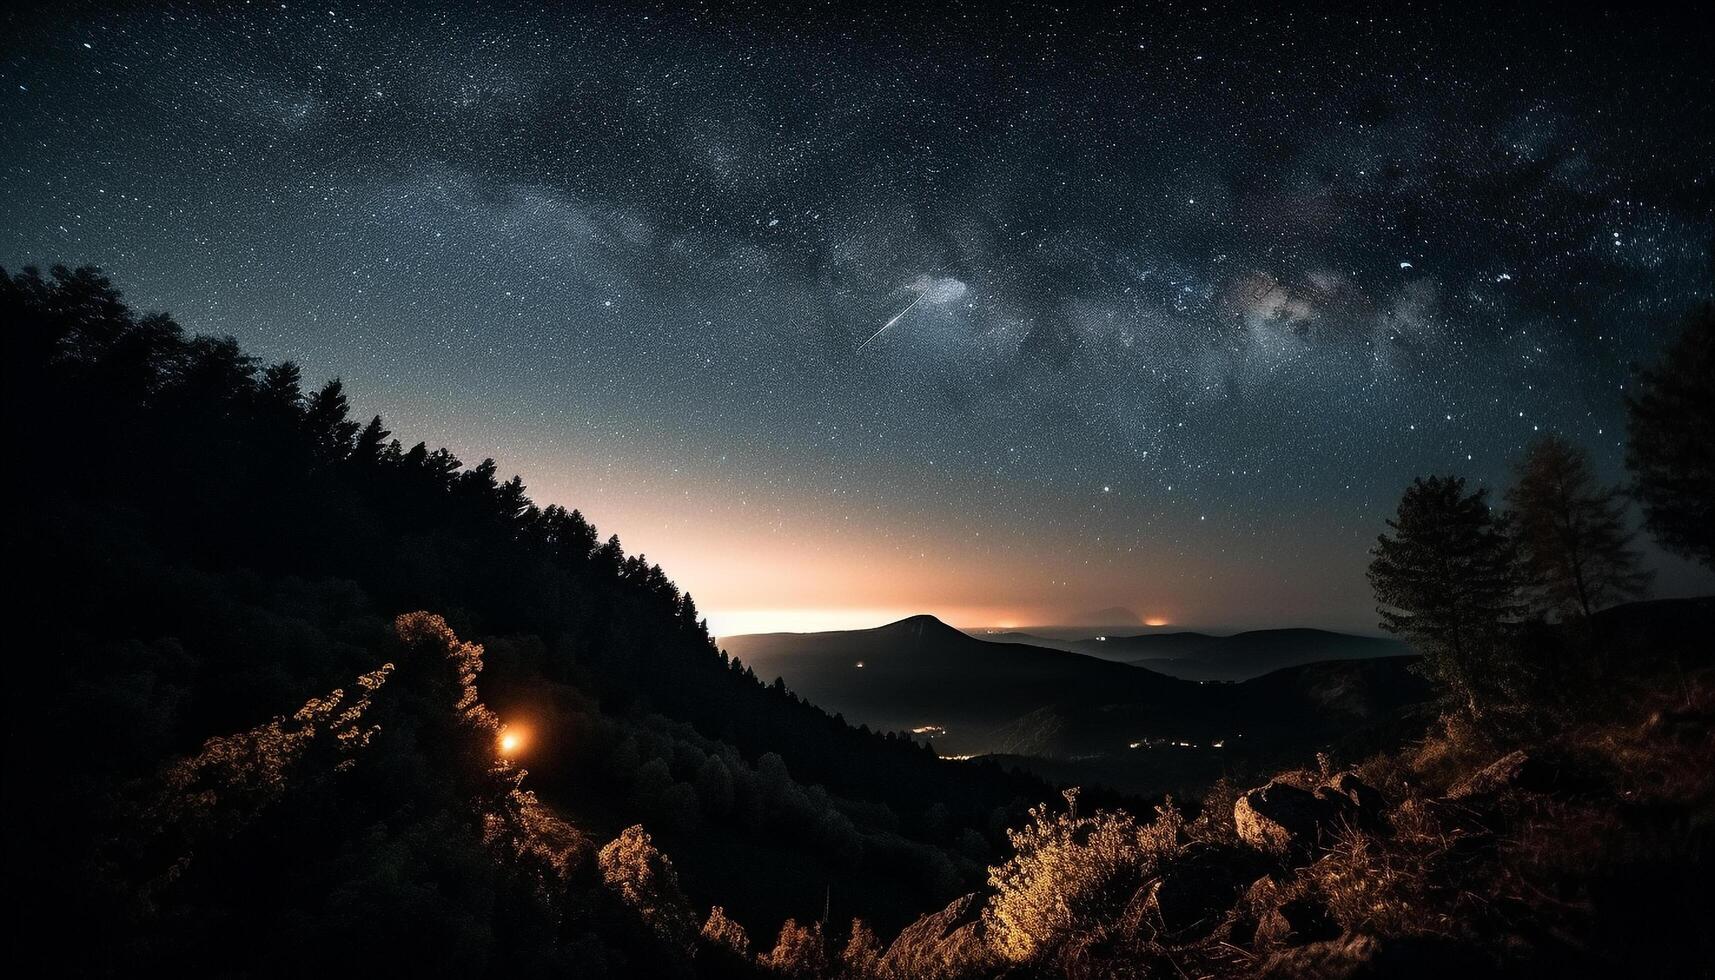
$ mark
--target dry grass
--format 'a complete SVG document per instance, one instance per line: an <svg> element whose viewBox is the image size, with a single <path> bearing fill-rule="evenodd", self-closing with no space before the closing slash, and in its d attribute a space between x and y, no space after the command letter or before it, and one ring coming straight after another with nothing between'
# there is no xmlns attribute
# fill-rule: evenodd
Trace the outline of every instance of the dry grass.
<svg viewBox="0 0 1715 980"><path fill-rule="evenodd" d="M1503 754L1503 750L1486 735L1461 715L1444 715L1423 741L1404 753L1402 762L1420 785L1438 791L1444 790L1468 774L1478 770Z"/></svg>
<svg viewBox="0 0 1715 980"><path fill-rule="evenodd" d="M1707 924L1715 915L1706 881L1715 844L1715 679L1705 679L1630 702L1631 708L1521 742L1488 734L1458 719L1445 719L1422 741L1400 752L1369 757L1355 769L1388 802L1381 820L1337 829L1311 859L1261 856L1238 843L1231 815L1244 788L1223 781L1211 789L1194 821L1181 822L1169 810L1150 826L1105 813L1090 818L1039 811L1015 841L1021 856L997 870L982 939L1026 974L1077 977L1203 977L1314 972L1345 957L1385 971L1424 955L1476 972L1704 976L1715 950ZM1521 746L1534 764L1455 801L1446 791ZM1195 930L1170 928L1162 914L1214 882L1228 894L1211 919L1197 906ZM1335 766L1319 759L1319 769L1286 772L1275 778L1309 790L1324 782Z"/></svg>

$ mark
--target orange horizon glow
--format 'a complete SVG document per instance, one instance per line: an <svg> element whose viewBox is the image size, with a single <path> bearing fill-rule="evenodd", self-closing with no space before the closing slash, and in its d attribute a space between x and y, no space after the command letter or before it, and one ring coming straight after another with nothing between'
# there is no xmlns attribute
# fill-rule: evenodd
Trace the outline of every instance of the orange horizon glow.
<svg viewBox="0 0 1715 980"><path fill-rule="evenodd" d="M1019 612L1015 609L980 606L941 607L915 606L763 608L708 611L710 633L716 638L767 633L808 633L872 629L913 616L928 614L960 630L1000 632L1042 630L1063 630L1077 626L1057 617L1052 611ZM1165 616L1152 616L1143 620L1143 627L1163 627L1171 624Z"/></svg>
<svg viewBox="0 0 1715 980"><path fill-rule="evenodd" d="M1089 611L1117 607L1137 611L1136 630L1201 623L1216 628L1258 628L1299 622L1349 578L1339 562L1323 562L1281 580L1267 555L1238 561L1223 558L1216 539L1200 550L1146 541L1099 560L1091 560L1076 541L1045 525L996 525L981 518L969 500L950 501L941 474L918 466L885 473L895 490L883 498L849 500L843 486L820 484L810 475L731 466L710 471L650 464L650 458L677 459L684 447L662 444L640 458L595 469L569 467L560 460L610 456L610 446L581 444L557 429L552 436L512 446L517 458L548 463L523 475L536 502L577 506L603 536L617 534L627 555L643 555L693 597L714 636L867 629L926 613L960 629L1032 631L1081 624L1111 630L1121 624L1089 622ZM1327 528L1304 521L1271 538L1270 548L1290 555L1327 536ZM1319 616L1317 626L1363 630L1374 625L1368 598L1355 592L1346 616ZM479 428L452 449L469 458L508 435ZM1366 546L1355 538L1349 563L1361 568ZM383 406L394 415L415 415L410 406ZM457 443L432 432L432 442Z"/></svg>
<svg viewBox="0 0 1715 980"><path fill-rule="evenodd" d="M715 610L708 614L710 632L717 637L764 633L806 633L870 629L917 615L928 614L958 628L1019 628L1014 617L993 618L991 610L981 607L938 608L934 607L892 606L888 607L840 607Z"/></svg>

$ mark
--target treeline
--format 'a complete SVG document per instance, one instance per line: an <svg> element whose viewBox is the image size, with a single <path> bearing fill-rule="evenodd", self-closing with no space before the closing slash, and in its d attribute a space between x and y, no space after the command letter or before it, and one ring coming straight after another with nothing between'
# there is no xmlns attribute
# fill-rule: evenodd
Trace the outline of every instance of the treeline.
<svg viewBox="0 0 1715 980"><path fill-rule="evenodd" d="M16 887L39 898L16 924L20 935L47 934L57 908L104 907L110 923L140 922L129 880L96 857L96 843L112 837L127 794L156 779L164 760L195 755L208 738L246 730L313 695L377 670L397 613L428 608L489 647L488 677L509 706L536 715L554 751L531 758L531 786L555 806L623 823L645 818L671 841L707 840L736 853L773 853L777 871L830 868L897 883L896 895L867 894L897 920L980 879L1011 818L1048 791L1038 781L985 765L950 765L905 736L853 728L721 654L693 602L644 556L628 554L574 510L533 504L519 479L502 480L492 460L467 468L449 452L395 439L381 419L356 420L338 380L307 389L294 364L261 365L231 339L188 335L166 315L138 315L96 270L0 271L7 433L17 466L7 536L20 577L9 593L9 624L17 651L8 688L7 847ZM805 874L796 891L759 889L749 913L759 917L822 899L825 883ZM415 750L388 757L426 785L439 777ZM423 867L400 879L436 891L436 873ZM468 941L493 951L492 928L472 925Z"/></svg>
<svg viewBox="0 0 1715 980"><path fill-rule="evenodd" d="M577 510L533 504L518 477L501 482L493 459L466 469L449 451L392 440L381 419L354 422L339 380L306 393L291 362L262 367L230 338L188 337L165 315L136 316L97 271L56 269L51 276L0 273L0 302L7 324L8 417L16 453L45 478L15 481L20 514L47 507L58 515L96 506L51 531L117 534L197 571L298 579L291 587L313 592L354 585L378 610L442 609L465 634L541 638L529 668L596 693L604 707L649 710L683 720L752 756L778 750L802 777L854 795L890 800L919 800L948 781L929 749L902 735L854 729L723 656L710 640L693 601L642 555L626 555L616 536L603 540ZM219 691L214 703L191 705L183 725L194 735L270 710L304 686L246 698L241 688ZM356 664L305 664L317 682ZM149 618L148 608L120 608L100 619L129 628L120 614ZM113 512L121 512L124 529L88 527ZM304 599L337 607L355 598L319 595ZM124 604L123 591L104 597Z"/></svg>
<svg viewBox="0 0 1715 980"><path fill-rule="evenodd" d="M1664 547L1715 569L1715 373L1715 312L1707 305L1688 321L1659 364L1642 372L1627 399L1629 486L1603 486L1594 478L1587 452L1559 435L1544 436L1527 449L1504 496L1504 508L1491 505L1486 487L1470 490L1459 476L1433 476L1413 481L1376 545L1369 571L1384 629L1406 636L1422 656L1420 670L1440 687L1447 708L1494 733L1527 733L1588 710L1590 699L1611 691L1615 674L1657 665L1622 660L1617 637L1600 635L1595 612L1646 595L1652 575L1640 567L1627 518L1627 504L1641 503L1646 525ZM1627 647L1628 657L1650 656Z"/></svg>
<svg viewBox="0 0 1715 980"><path fill-rule="evenodd" d="M864 735L763 685L741 665L724 661L710 642L693 601L641 555L626 555L615 536L603 541L579 512L533 505L518 478L500 482L492 459L466 469L449 451L392 440L379 418L357 423L338 380L305 393L295 364L259 365L230 338L188 337L165 315L134 316L108 282L92 270L57 270L48 278L29 271L0 279L8 330L9 415L20 453L52 478L19 482L25 504L124 501L136 531L188 556L197 568L355 581L380 608L445 608L467 633L540 635L553 649L542 669L598 690L605 699L630 699L712 726L750 752L788 741L794 762L815 778L887 790L899 778L893 760L926 752L904 737ZM884 759L878 774L850 764L853 754ZM253 713L278 702L236 704L223 695L227 709Z"/></svg>

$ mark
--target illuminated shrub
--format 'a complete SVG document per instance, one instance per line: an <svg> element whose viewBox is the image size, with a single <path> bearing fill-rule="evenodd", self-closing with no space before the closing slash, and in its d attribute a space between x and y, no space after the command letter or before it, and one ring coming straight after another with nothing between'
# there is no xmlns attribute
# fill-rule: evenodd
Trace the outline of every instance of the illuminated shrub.
<svg viewBox="0 0 1715 980"><path fill-rule="evenodd" d="M689 904L682 891L672 861L654 845L650 837L640 825L634 825L600 850L598 864L604 883L624 905L633 911L658 938L673 947L688 949L696 930Z"/></svg>
<svg viewBox="0 0 1715 980"><path fill-rule="evenodd" d="M714 906L703 926L700 935L702 940L707 944L725 951L741 959L749 959L752 950L750 938L741 925L727 916L721 906Z"/></svg>
<svg viewBox="0 0 1715 980"><path fill-rule="evenodd" d="M996 891L984 916L991 943L1005 959L1022 963L1051 955L1072 939L1096 939L1111 932L1125 917L1129 906L1182 850L1182 819L1171 803L1159 809L1156 823L1141 826L1130 814L1101 811L1083 818L1076 813L1077 789L1064 791L1069 807L1066 813L1050 814L1045 804L1031 809L1025 826L1008 832L1016 855L990 871L990 884Z"/></svg>
<svg viewBox="0 0 1715 980"><path fill-rule="evenodd" d="M853 919L850 936L840 955L840 976L849 980L872 980L881 976L881 962L884 950L874 931L861 919Z"/></svg>
<svg viewBox="0 0 1715 980"><path fill-rule="evenodd" d="M767 959L767 965L776 973L785 977L806 980L826 976L829 966L821 925L800 926L794 919L788 919L782 926L776 945Z"/></svg>

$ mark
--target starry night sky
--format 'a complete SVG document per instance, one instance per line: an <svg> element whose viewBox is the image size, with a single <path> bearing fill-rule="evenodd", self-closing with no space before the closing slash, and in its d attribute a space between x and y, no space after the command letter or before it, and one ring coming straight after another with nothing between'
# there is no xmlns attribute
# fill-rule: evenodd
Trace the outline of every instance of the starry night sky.
<svg viewBox="0 0 1715 980"><path fill-rule="evenodd" d="M70 7L0 14L0 266L98 263L140 305L347 383L360 414L382 413L396 433L522 474L537 500L576 506L693 591L718 632L860 624L924 610L967 625L1060 622L1112 604L1183 625L1374 627L1365 552L1411 476L1452 471L1497 488L1534 434L1558 431L1590 449L1606 479L1622 478L1622 386L1711 288L1715 139L1709 28L1691 17L1628 13L1569 20L1391 4L1372 13L1252 15L1211 7L822 4L790 14L777 4L461 6L259 3ZM1715 589L1715 584L1649 548L1661 595Z"/></svg>

